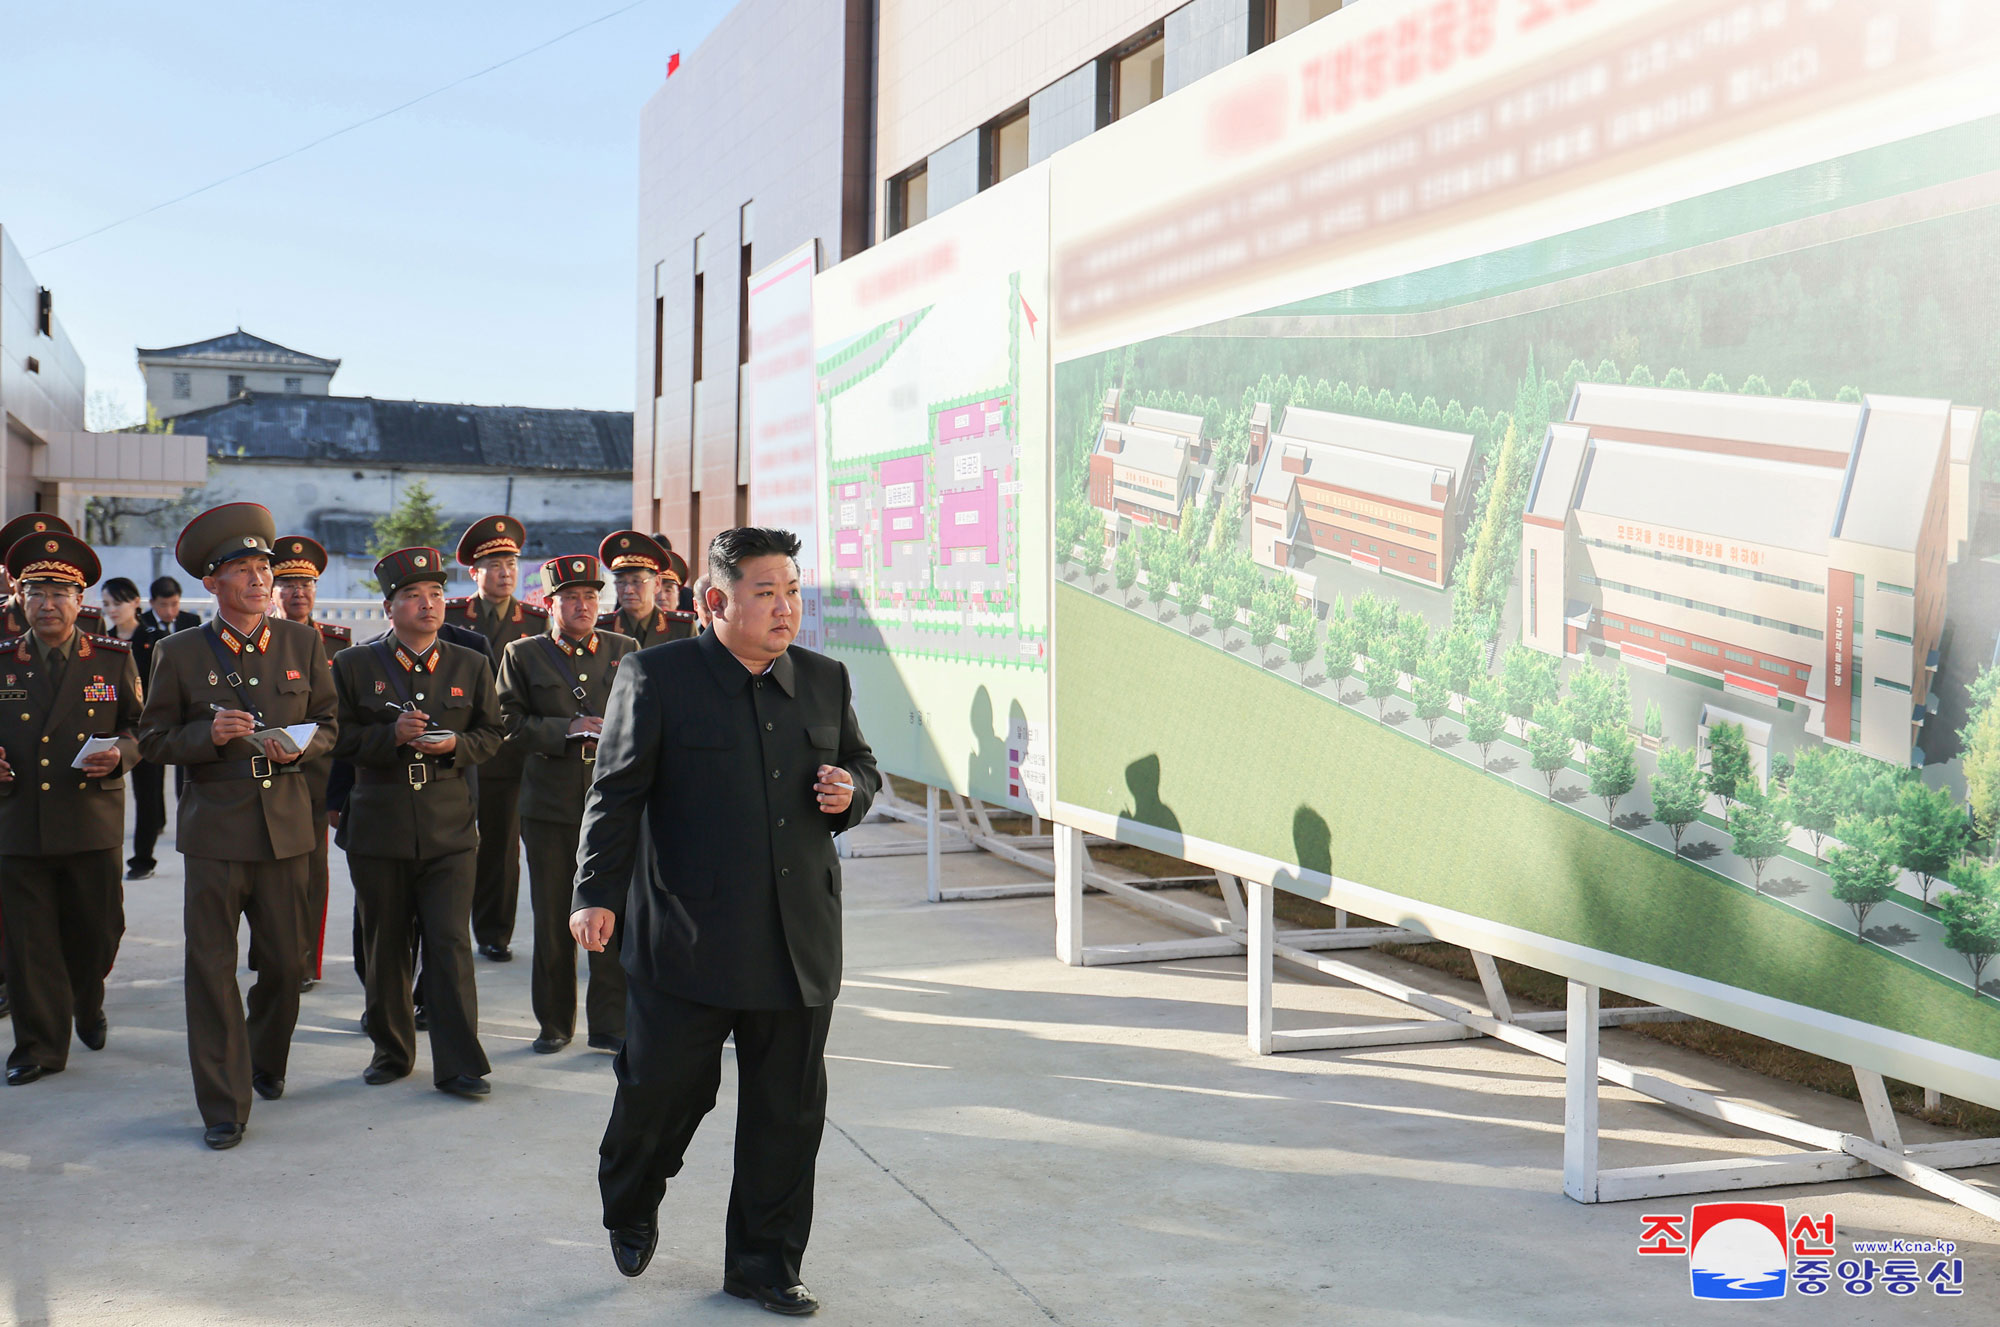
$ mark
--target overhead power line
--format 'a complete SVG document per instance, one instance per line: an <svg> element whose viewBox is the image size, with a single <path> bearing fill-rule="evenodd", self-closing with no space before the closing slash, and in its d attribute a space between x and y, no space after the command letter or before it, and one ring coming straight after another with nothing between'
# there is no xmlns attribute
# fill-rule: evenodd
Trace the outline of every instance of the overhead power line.
<svg viewBox="0 0 2000 1327"><path fill-rule="evenodd" d="M403 102L319 136L293 149L220 177L202 185L34 253L36 259L103 234L300 155L333 140L373 124L506 67L587 30L647 4L652 0L635 0L553 36L486 67L464 75Z"/></svg>

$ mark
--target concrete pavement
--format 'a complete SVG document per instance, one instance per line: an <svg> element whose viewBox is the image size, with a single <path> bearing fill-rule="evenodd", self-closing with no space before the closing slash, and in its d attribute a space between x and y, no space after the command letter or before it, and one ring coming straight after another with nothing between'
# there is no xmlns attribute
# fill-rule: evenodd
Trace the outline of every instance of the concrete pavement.
<svg viewBox="0 0 2000 1327"><path fill-rule="evenodd" d="M1054 962L1047 899L925 905L921 856L847 862L848 983L832 1031L830 1125L821 1156L817 1227L804 1269L832 1324L1583 1323L1988 1321L2000 1290L2000 1229L1889 1179L1745 1195L1836 1213L1841 1238L1950 1237L1966 1260L1966 1295L1791 1300L1750 1312L1690 1303L1685 1261L1636 1257L1640 1211L1685 1211L1690 1199L1584 1208L1560 1196L1561 1067L1485 1041L1258 1059L1245 1050L1242 962L1223 959L1072 971ZM468 1103L432 1090L424 1051L410 1080L370 1089L352 969L330 955L327 982L306 998L284 1100L257 1103L244 1146L218 1155L201 1147L182 1037L179 859L167 854L159 878L128 887L129 932L111 985L109 1048L74 1052L66 1074L0 1094L0 1321L57 1324L735 1323L769 1320L718 1291L734 1104L732 1073L663 1209L663 1247L643 1279L616 1276L597 1217L594 1154L613 1090L608 1057L582 1050L533 1056L525 943L511 965L478 964L483 1033L495 1064L493 1097ZM1702 1126L1609 1088L1602 1107L1605 1166L1785 1150ZM1603 1053L1829 1125L1863 1131L1860 1107L1759 1078L1620 1031L1606 1032ZM1404 1008L1353 988L1280 981L1279 1027L1402 1020ZM1165 937L1164 928L1093 894L1085 922L1092 942ZM1027 874L982 853L946 856L948 885L1000 884ZM1478 1004L1478 989L1365 952L1360 960ZM351 893L336 851L331 933L342 937ZM868 825L861 837L907 835L903 827ZM1912 1142L1946 1135L1904 1120Z"/></svg>

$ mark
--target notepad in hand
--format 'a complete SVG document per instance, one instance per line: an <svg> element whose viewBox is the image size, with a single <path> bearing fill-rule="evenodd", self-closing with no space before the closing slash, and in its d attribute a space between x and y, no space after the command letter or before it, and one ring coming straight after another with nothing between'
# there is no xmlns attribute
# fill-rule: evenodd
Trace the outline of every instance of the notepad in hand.
<svg viewBox="0 0 2000 1327"><path fill-rule="evenodd" d="M280 752L290 755L300 753L311 741L317 730L318 724L309 722L283 727L262 729L250 735L250 740L260 746L267 740L275 742Z"/></svg>
<svg viewBox="0 0 2000 1327"><path fill-rule="evenodd" d="M88 758L103 751L116 749L119 740L114 736L105 736L99 735L89 737L78 751L71 764L71 768L81 770Z"/></svg>

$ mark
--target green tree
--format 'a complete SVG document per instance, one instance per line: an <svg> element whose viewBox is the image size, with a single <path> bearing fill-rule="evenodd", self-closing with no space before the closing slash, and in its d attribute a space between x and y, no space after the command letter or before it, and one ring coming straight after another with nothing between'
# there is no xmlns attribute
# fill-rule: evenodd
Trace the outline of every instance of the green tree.
<svg viewBox="0 0 2000 1327"><path fill-rule="evenodd" d="M1501 688L1489 678L1474 679L1465 712L1468 738L1480 748L1482 769L1487 764L1490 747L1502 737L1510 716L1502 700Z"/></svg>
<svg viewBox="0 0 2000 1327"><path fill-rule="evenodd" d="M1552 800L1554 784L1569 762L1573 753L1572 738L1573 720L1564 706L1545 704L1533 715L1535 726L1526 736L1532 767L1546 777L1548 799Z"/></svg>
<svg viewBox="0 0 2000 1327"><path fill-rule="evenodd" d="M1988 704L1971 730L1962 758L1962 769L1967 785L1967 798L1977 834L1988 841L1989 853L2000 843L2000 705Z"/></svg>
<svg viewBox="0 0 2000 1327"><path fill-rule="evenodd" d="M1276 637L1282 618L1279 601L1269 593L1259 593L1254 597L1250 620L1250 637L1261 664L1264 658L1264 652Z"/></svg>
<svg viewBox="0 0 2000 1327"><path fill-rule="evenodd" d="M1298 667L1301 679L1305 677L1305 670L1320 651L1320 623L1312 607L1302 603L1294 606L1287 632L1287 652L1292 663Z"/></svg>
<svg viewBox="0 0 2000 1327"><path fill-rule="evenodd" d="M1983 666L1966 689L1966 705L1967 721L1956 733L1962 748L1973 743L1973 732L1997 693L2000 693L2000 667Z"/></svg>
<svg viewBox="0 0 2000 1327"><path fill-rule="evenodd" d="M1436 722L1450 712L1451 690L1445 678L1442 664L1435 659L1421 661L1414 676L1412 697L1417 717L1425 723L1429 741L1434 745Z"/></svg>
<svg viewBox="0 0 2000 1327"><path fill-rule="evenodd" d="M1655 379L1649 368L1643 364L1636 364L1626 378L1626 384L1641 387L1651 387L1656 385Z"/></svg>
<svg viewBox="0 0 2000 1327"><path fill-rule="evenodd" d="M1899 866L1917 875L1926 905L1935 880L1946 875L1963 852L1969 837L1969 827L1961 806L1949 792L1912 781L1902 787L1894 816L1888 822Z"/></svg>
<svg viewBox="0 0 2000 1327"><path fill-rule="evenodd" d="M1786 843L1790 827L1779 809L1779 803L1752 789L1746 789L1744 796L1730 807L1728 825L1736 854L1752 865L1754 886L1761 893L1761 875L1770 859L1779 855Z"/></svg>
<svg viewBox="0 0 2000 1327"><path fill-rule="evenodd" d="M1592 381L1591 371L1581 358L1573 358L1561 379L1562 389L1566 397L1574 393L1574 389L1579 382Z"/></svg>
<svg viewBox="0 0 2000 1327"><path fill-rule="evenodd" d="M1622 376L1616 364L1610 358L1604 358L1600 363L1595 374L1595 380L1600 383L1616 384L1622 382Z"/></svg>
<svg viewBox="0 0 2000 1327"><path fill-rule="evenodd" d="M1657 702L1649 700L1644 713L1643 733L1657 745L1664 735L1664 721L1661 709Z"/></svg>
<svg viewBox="0 0 2000 1327"><path fill-rule="evenodd" d="M1190 618L1204 607L1204 602L1213 589L1214 574L1212 561L1204 557L1196 556L1190 558L1181 579L1183 610Z"/></svg>
<svg viewBox="0 0 2000 1327"><path fill-rule="evenodd" d="M1850 907L1856 917L1857 939L1861 938L1867 915L1872 909L1892 896L1900 869L1894 858L1894 844L1876 823L1850 817L1838 826L1838 835L1843 845L1827 854L1827 870L1832 882L1832 896Z"/></svg>
<svg viewBox="0 0 2000 1327"><path fill-rule="evenodd" d="M1469 630L1453 629L1438 641L1437 657L1446 683L1452 692L1461 695L1468 694L1474 679L1482 675L1486 650L1483 641Z"/></svg>
<svg viewBox="0 0 2000 1327"><path fill-rule="evenodd" d="M1743 789L1754 786L1751 757L1747 739L1741 724L1719 723L1709 728L1709 789L1728 802L1739 796Z"/></svg>
<svg viewBox="0 0 2000 1327"><path fill-rule="evenodd" d="M1956 867L1950 877L1956 891L1943 897L1939 904L1945 945L1965 957L1972 972L1971 984L1975 991L1981 987L1985 968L2000 951L2000 875L1991 867L1969 861Z"/></svg>
<svg viewBox="0 0 2000 1327"><path fill-rule="evenodd" d="M1344 620L1331 619L1325 632L1323 651L1323 666L1328 680L1337 684L1352 672L1356 654L1352 625Z"/></svg>
<svg viewBox="0 0 2000 1327"><path fill-rule="evenodd" d="M1728 392L1730 389L1726 380L1717 372L1712 372L1707 375L1702 384L1700 390L1707 392Z"/></svg>
<svg viewBox="0 0 2000 1327"><path fill-rule="evenodd" d="M1746 395L1769 396L1773 394L1767 382L1761 375L1752 374L1747 376L1739 393Z"/></svg>
<svg viewBox="0 0 2000 1327"><path fill-rule="evenodd" d="M1812 747L1799 751L1786 792L1787 816L1812 837L1816 865L1820 861L1824 838L1833 832L1846 807L1845 773L1832 748Z"/></svg>
<svg viewBox="0 0 2000 1327"><path fill-rule="evenodd" d="M371 557L379 559L398 549L416 547L441 547L452 530L427 483L420 479L408 482L394 508L375 522L368 550ZM380 583L371 577L362 582L372 591L380 592Z"/></svg>
<svg viewBox="0 0 2000 1327"><path fill-rule="evenodd" d="M1389 650L1399 670L1404 673L1415 674L1430 651L1429 630L1428 624L1420 614L1412 612L1402 615L1398 623L1393 645Z"/></svg>
<svg viewBox="0 0 2000 1327"><path fill-rule="evenodd" d="M1115 581L1120 591L1128 591L1136 581L1138 570L1138 561L1134 540L1128 539L1119 544L1114 560L1113 568Z"/></svg>
<svg viewBox="0 0 2000 1327"><path fill-rule="evenodd" d="M1386 722L1386 706L1389 700L1397 694L1398 672L1393 662L1385 655L1378 652L1369 659L1362 676L1367 695L1378 702L1378 720Z"/></svg>
<svg viewBox="0 0 2000 1327"><path fill-rule="evenodd" d="M1689 389L1692 385L1686 373L1679 366L1670 369L1660 385L1668 389L1683 390Z"/></svg>
<svg viewBox="0 0 2000 1327"><path fill-rule="evenodd" d="M1570 676L1568 708L1573 722L1571 734L1578 740L1589 743L1599 727L1604 725L1608 704L1609 679L1596 667L1586 663Z"/></svg>
<svg viewBox="0 0 2000 1327"><path fill-rule="evenodd" d="M1801 378L1794 378L1784 394L1789 399L1817 400L1817 398L1808 380Z"/></svg>
<svg viewBox="0 0 2000 1327"><path fill-rule="evenodd" d="M1597 729L1594 742L1587 756L1585 770L1592 794L1604 800L1608 822L1614 819L1617 802L1635 786L1637 774L1634 743L1624 725L1606 725Z"/></svg>
<svg viewBox="0 0 2000 1327"><path fill-rule="evenodd" d="M1839 389L1836 400L1842 403L1860 404L1862 400L1862 395L1857 387L1846 385Z"/></svg>
<svg viewBox="0 0 2000 1327"><path fill-rule="evenodd" d="M1181 546L1176 538L1165 536L1155 541L1147 555L1148 599L1157 606L1166 598L1172 585L1178 579L1181 559Z"/></svg>
<svg viewBox="0 0 2000 1327"><path fill-rule="evenodd" d="M1525 739L1527 722L1538 708L1554 700L1557 693L1556 664L1553 658L1517 642L1510 646L1503 657L1501 686L1507 711L1521 724L1520 733Z"/></svg>
<svg viewBox="0 0 2000 1327"><path fill-rule="evenodd" d="M1697 821L1706 804L1708 793L1706 774L1699 768L1697 754L1692 748L1680 748L1668 743L1660 749L1651 783L1652 818L1669 828L1677 856L1686 827Z"/></svg>

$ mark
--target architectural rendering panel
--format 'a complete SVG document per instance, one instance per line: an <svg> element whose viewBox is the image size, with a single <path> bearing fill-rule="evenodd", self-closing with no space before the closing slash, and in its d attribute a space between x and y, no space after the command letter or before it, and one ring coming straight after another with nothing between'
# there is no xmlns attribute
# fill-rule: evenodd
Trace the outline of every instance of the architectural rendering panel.
<svg viewBox="0 0 2000 1327"><path fill-rule="evenodd" d="M1890 2L1738 7L1743 24L1714 26L1708 6L1493 6L1482 45L1373 83L1354 71L1426 6L1351 6L1058 157L1051 215L1055 308L1054 452L1057 818L1996 1107L2000 1100L2000 385L2000 12Z"/></svg>

